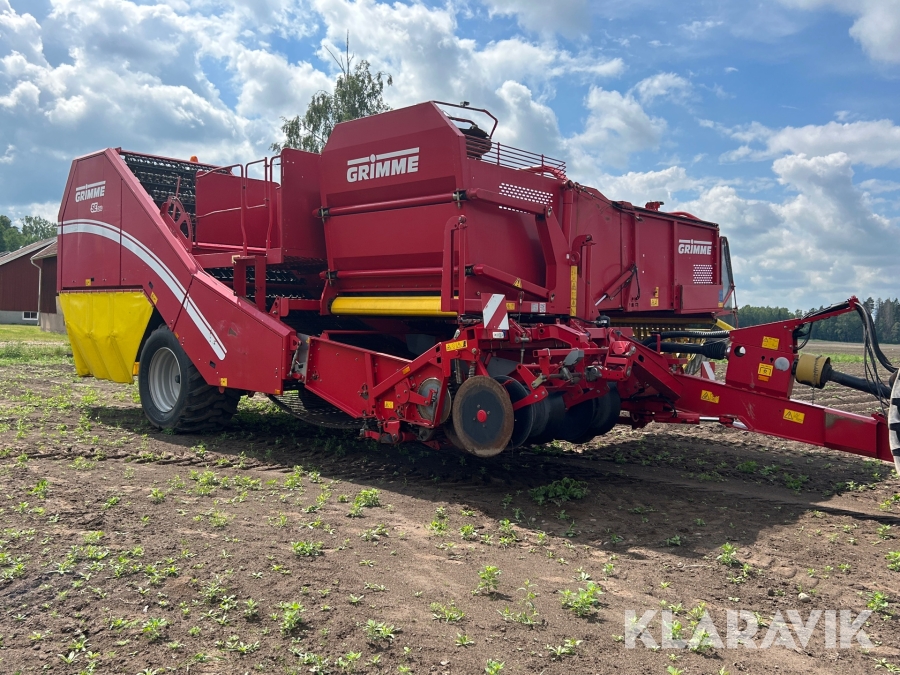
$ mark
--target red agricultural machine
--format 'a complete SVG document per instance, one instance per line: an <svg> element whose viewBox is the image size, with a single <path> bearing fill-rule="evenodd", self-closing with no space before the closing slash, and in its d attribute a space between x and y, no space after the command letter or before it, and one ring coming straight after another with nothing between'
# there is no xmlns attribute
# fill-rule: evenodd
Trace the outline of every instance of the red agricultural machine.
<svg viewBox="0 0 900 675"><path fill-rule="evenodd" d="M565 163L493 141L497 120L484 110L431 102L337 125L320 155L287 148L272 159L225 167L109 149L74 160L59 215L59 289L78 373L128 383L137 374L143 410L155 427L197 432L229 421L242 395L260 391L307 423L360 430L361 435L384 443L415 441L491 457L509 447L558 439L580 444L619 425L711 422L891 461L899 449L900 416L877 372L896 372L880 350L869 312L856 298L802 318L736 330L729 325L734 290L727 242L716 225L684 212L663 213L660 201L634 207L567 179ZM856 310L866 326L867 378L839 374L824 358L799 354L814 322ZM883 412L866 417L791 400L794 381L819 388L831 380L879 396ZM714 362L726 364L724 380L715 379ZM469 118L491 119L489 133Z"/></svg>

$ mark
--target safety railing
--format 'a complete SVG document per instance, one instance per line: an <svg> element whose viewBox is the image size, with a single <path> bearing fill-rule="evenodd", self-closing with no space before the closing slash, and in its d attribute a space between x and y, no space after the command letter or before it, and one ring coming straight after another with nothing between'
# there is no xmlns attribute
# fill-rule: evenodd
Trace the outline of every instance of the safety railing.
<svg viewBox="0 0 900 675"><path fill-rule="evenodd" d="M219 209L196 215L198 225L201 218L226 213L240 212L240 226L242 238L241 248L243 256L247 256L250 249L259 250L258 247L250 247L247 234L247 214L251 211L259 209L267 209L267 225L265 245L266 250L270 249L275 217L275 210L273 206L274 196L274 169L277 163L280 168L280 157L265 158L244 164L235 164L199 172L196 179L198 183L202 178L211 174L226 174L234 177L234 170L238 169L239 185L239 206ZM262 163L263 171L264 193L263 201L258 204L247 204L247 191L250 167ZM208 243L197 242L198 246L219 246Z"/></svg>
<svg viewBox="0 0 900 675"><path fill-rule="evenodd" d="M541 174L546 174L564 180L566 173L566 165L564 161L555 159L545 155L523 150L509 146L487 139L466 137L467 153L471 158L499 166Z"/></svg>

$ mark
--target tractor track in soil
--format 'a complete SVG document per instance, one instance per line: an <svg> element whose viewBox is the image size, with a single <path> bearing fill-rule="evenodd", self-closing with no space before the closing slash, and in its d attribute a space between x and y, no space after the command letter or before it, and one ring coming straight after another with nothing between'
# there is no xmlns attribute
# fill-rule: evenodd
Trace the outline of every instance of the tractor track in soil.
<svg viewBox="0 0 900 675"><path fill-rule="evenodd" d="M145 667L194 674L307 673L299 653L328 659L333 674L346 653L362 653L356 672L389 673L408 666L415 673L480 674L489 658L506 663L503 673L663 673L673 664L687 675L718 672L761 673L871 673L878 659L900 665L900 628L896 619L872 618L865 629L876 644L872 651L828 649L820 625L805 648L768 650L716 649L705 655L682 650L626 649L616 636L625 633L625 614L682 605L685 611L703 602L724 640L726 610L747 609L770 619L778 610L863 609L876 590L889 598L883 615L893 614L900 599L900 573L888 570L884 555L896 548L898 480L888 477L889 467L849 455L716 426L650 426L643 430L617 429L583 447L560 443L522 449L486 459L414 445L391 447L358 442L350 432L319 431L290 418L259 397L245 401L228 435L166 435L148 428L129 387L74 378L70 365L39 367L0 366L0 487L9 504L0 504L5 553L25 559L25 572L2 585L0 672L78 673L59 659L80 632L100 655L96 672L135 675ZM561 607L559 591L586 587L580 569L604 587L599 606L582 618ZM259 619L247 620L234 608L224 626L220 599L207 603L202 590L218 578L239 603L251 598L260 605ZM589 493L582 499L538 505L529 492L564 477L582 481ZM90 571L88 558L62 574L57 569L75 547L84 547L94 531L111 551L103 569ZM302 602L304 626L285 635L270 617L281 602ZM536 588L534 628L503 619L500 610L524 611L521 588L527 578ZM352 519L338 496L378 489L381 504ZM142 546L140 571L119 578L109 572L118 554ZM471 595L485 564L502 570L497 595ZM402 629L393 642L372 642L362 628L370 618ZM242 500L236 483L198 492L201 478L258 481ZM466 614L459 622L434 621L430 603L453 604ZM145 566L173 559L179 573L151 584ZM749 575L716 561L725 542L733 543ZM292 541L323 542L321 556L296 556ZM574 654L552 661L549 647L582 639ZM142 628L150 617L167 620L159 640L150 640ZM824 389L815 400L840 407L843 392ZM853 403L862 413L875 410L878 402L864 395ZM381 524L387 533L369 542L360 537ZM33 493L41 478L49 481L45 500ZM467 649L455 645L458 633L474 640ZM503 522L516 539L501 545ZM460 534L466 524L476 533L470 541ZM434 522L447 522L446 533L434 533ZM150 498L154 489L165 493L158 503ZM660 639L659 615L650 629ZM296 464L305 468L293 488ZM136 622L114 629L111 620Z"/></svg>

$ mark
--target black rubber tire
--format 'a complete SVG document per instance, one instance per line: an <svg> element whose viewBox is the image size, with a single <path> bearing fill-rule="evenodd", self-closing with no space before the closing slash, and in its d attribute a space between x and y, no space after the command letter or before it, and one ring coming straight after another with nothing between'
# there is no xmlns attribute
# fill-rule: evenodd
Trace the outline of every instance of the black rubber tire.
<svg viewBox="0 0 900 675"><path fill-rule="evenodd" d="M895 371L892 387L891 400L889 409L888 420L889 446L893 456L896 471L900 475L900 379Z"/></svg>
<svg viewBox="0 0 900 675"><path fill-rule="evenodd" d="M561 423L555 427L555 437L561 440L574 443L578 443L580 438L584 437L590 428L593 422L597 405L597 399L591 399L578 404L567 410L566 414Z"/></svg>
<svg viewBox="0 0 900 675"><path fill-rule="evenodd" d="M141 350L138 382L141 402L144 413L151 425L159 429L190 433L218 429L229 424L236 411L242 392L230 388L221 393L218 387L207 384L197 369L190 360L176 338L166 326L161 326L151 333ZM173 407L167 411L162 411L154 402L150 387L150 365L154 356L161 348L170 350L177 360L181 387Z"/></svg>
<svg viewBox="0 0 900 675"><path fill-rule="evenodd" d="M534 422L534 404L514 410L514 421L513 432L509 444L509 448L518 448L526 441L531 434ZM498 376L493 379L503 385L510 397L511 402L515 404L529 395L528 389L521 383L513 378L506 376Z"/></svg>
<svg viewBox="0 0 900 675"><path fill-rule="evenodd" d="M607 394L595 399L595 408L594 417L588 430L580 437L571 442L577 444L584 444L596 437L606 434L617 424L621 409L621 399L616 387L612 385Z"/></svg>
<svg viewBox="0 0 900 675"><path fill-rule="evenodd" d="M544 444L558 438L557 434L562 425L566 414L566 410L562 393L554 393L536 404L541 406L542 410L537 411L538 415L533 426L532 434L529 440L530 444L539 445Z"/></svg>

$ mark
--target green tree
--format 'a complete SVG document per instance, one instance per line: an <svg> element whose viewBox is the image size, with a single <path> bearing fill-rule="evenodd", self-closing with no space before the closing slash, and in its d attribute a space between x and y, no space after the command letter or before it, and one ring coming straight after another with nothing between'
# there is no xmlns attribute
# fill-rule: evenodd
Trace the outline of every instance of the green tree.
<svg viewBox="0 0 900 675"><path fill-rule="evenodd" d="M382 98L384 87L392 85L392 76L379 71L373 75L370 71L370 64L365 60L361 60L354 66L352 62L354 57L350 54L348 32L344 55L337 57L329 51L341 70L332 93L320 91L314 95L304 115L291 118L281 117L284 141L271 144L271 150L280 152L284 148L293 148L320 153L336 124L391 110Z"/></svg>
<svg viewBox="0 0 900 675"><path fill-rule="evenodd" d="M23 223L21 229L26 245L35 242L56 236L56 224L42 217L36 216L26 216L22 219Z"/></svg>
<svg viewBox="0 0 900 675"><path fill-rule="evenodd" d="M0 215L0 252L13 251L29 244L56 236L56 225L44 218L37 216L25 216L22 220L22 225L21 229L13 225L10 219L4 215Z"/></svg>

